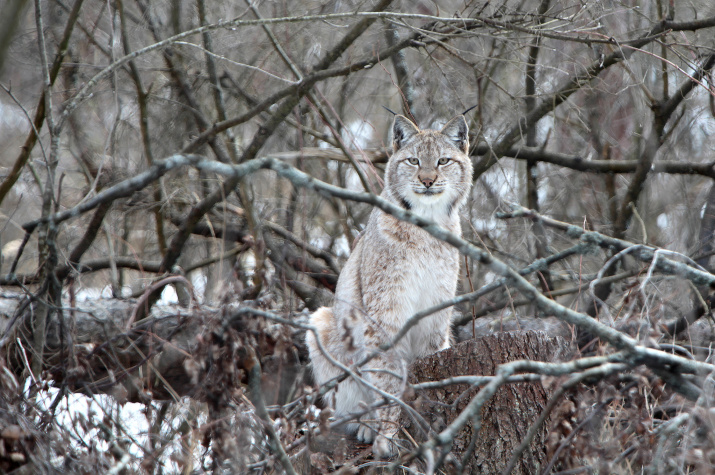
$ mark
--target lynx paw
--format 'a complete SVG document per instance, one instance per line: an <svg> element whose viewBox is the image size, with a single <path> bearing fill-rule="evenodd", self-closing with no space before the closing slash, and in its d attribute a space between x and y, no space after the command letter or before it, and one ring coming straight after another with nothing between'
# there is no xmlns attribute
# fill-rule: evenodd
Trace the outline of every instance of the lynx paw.
<svg viewBox="0 0 715 475"><path fill-rule="evenodd" d="M399 454L399 446L406 441L395 438L395 434L382 434L375 426L374 422L369 422L361 421L356 435L358 440L363 443L372 443L373 456L377 459L388 459L393 458Z"/></svg>
<svg viewBox="0 0 715 475"><path fill-rule="evenodd" d="M375 440L376 436L376 431L369 423L361 422L358 429L357 434L357 438L360 442L367 443L371 443Z"/></svg>
<svg viewBox="0 0 715 475"><path fill-rule="evenodd" d="M374 458L379 459L388 459L393 458L398 455L398 439L389 438L379 433L375 438L372 449Z"/></svg>

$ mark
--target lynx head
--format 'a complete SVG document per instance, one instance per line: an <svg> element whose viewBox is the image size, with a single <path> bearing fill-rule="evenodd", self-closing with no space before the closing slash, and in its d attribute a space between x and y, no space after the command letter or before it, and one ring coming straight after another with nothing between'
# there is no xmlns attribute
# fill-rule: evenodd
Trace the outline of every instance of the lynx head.
<svg viewBox="0 0 715 475"><path fill-rule="evenodd" d="M467 154L469 146L468 137L468 127L464 117L460 115L450 120L440 131L430 130L420 130L406 117L398 115L394 118L393 131L393 145L394 153L388 162L385 175L385 191L388 198L401 206L426 218L441 222L448 220L465 203L471 186L472 174L472 164Z"/></svg>

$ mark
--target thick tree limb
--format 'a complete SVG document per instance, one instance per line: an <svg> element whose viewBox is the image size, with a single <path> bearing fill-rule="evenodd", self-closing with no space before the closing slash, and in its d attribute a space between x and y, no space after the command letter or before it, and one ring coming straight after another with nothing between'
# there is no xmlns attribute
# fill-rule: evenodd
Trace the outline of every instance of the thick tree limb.
<svg viewBox="0 0 715 475"><path fill-rule="evenodd" d="M628 254L644 262L649 263L664 274L678 275L691 281L696 285L704 285L715 286L715 276L706 271L662 256L658 249L650 246L636 244L620 239L615 238L593 231L586 231L579 227L550 218L513 203L509 205L516 211L509 213L497 213L498 218L511 218L522 217L540 221L545 225L562 231L572 238L577 238L586 243L590 243L605 249L610 249L618 252L631 248L639 248Z"/></svg>
<svg viewBox="0 0 715 475"><path fill-rule="evenodd" d="M196 161L192 164L202 170L223 174L230 177L241 177L263 168L270 168L297 186L313 190L323 195L371 204L390 214L420 227L435 237L444 241L457 248L462 253L478 261L497 274L508 278L512 283L526 298L531 299L544 312L588 331L616 347L629 353L631 365L643 363L680 372L695 373L712 371L715 367L709 364L697 362L639 345L636 341L624 334L597 321L584 314L574 311L547 298L517 272L499 260L446 230L377 196L368 193L354 192L322 182L276 159L264 158L233 166L218 162L205 160ZM659 256L653 265L661 272L678 275L699 284L715 285L715 276L704 271ZM595 233L586 232L575 226L566 226L567 234L575 238L580 237L597 245L627 247L629 243ZM656 257L656 251L644 247L633 254L639 258L650 261ZM78 215L77 211L69 210L50 217L51 221L57 222L59 216L67 218ZM123 184L119 184L120 189L127 189Z"/></svg>
<svg viewBox="0 0 715 475"><path fill-rule="evenodd" d="M522 160L530 160L555 165L574 170L591 173L616 174L635 173L638 164L638 160L593 160L588 157L545 150L540 147L513 146L504 153L504 157ZM693 175L715 178L715 162L692 162L659 160L654 162L650 173ZM332 160L344 162L348 161L343 152L335 148L306 148L295 152L282 152L269 154L269 156L285 160ZM363 149L364 153L372 163L379 164L386 163L388 158L387 150L373 149ZM478 160L478 156L488 154L491 148L486 144L478 144L474 150L473 160ZM358 163L363 159L357 158Z"/></svg>

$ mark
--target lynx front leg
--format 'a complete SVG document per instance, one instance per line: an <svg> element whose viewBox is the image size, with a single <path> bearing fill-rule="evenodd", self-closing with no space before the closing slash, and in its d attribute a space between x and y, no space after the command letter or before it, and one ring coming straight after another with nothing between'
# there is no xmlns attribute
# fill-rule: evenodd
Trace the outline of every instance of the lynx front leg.
<svg viewBox="0 0 715 475"><path fill-rule="evenodd" d="M388 458L398 455L399 441L397 437L399 429L399 418L401 410L400 406L389 400L386 406L378 409L376 412L377 418L378 432L373 444L373 453L375 457L382 458ZM395 388L396 385L402 386L402 382L392 376L386 375L379 375L385 380L377 382L376 386L390 386L389 393L401 398L401 394L396 394L400 388Z"/></svg>
<svg viewBox="0 0 715 475"><path fill-rule="evenodd" d="M389 399L385 405L361 417L357 436L360 441L367 443L373 443L373 455L378 458L388 458L398 454L398 441L396 437L399 429L399 423L400 407ZM406 369L402 360L393 355L378 358L371 366L370 370L364 372L366 379L372 383L376 388L400 399L406 376ZM373 390L374 396L373 400L380 401L384 399L383 395Z"/></svg>
<svg viewBox="0 0 715 475"><path fill-rule="evenodd" d="M359 423L358 419L361 408L374 402L374 392L358 380L348 378L326 394L324 398L325 403L334 410L334 418L339 419L354 415L354 422L345 423L345 430L349 433L357 433L360 440L372 442L374 429L365 430L364 425ZM337 331L338 326L330 308L323 307L319 309L311 316L310 323L315 326L324 350L332 355L334 359L347 366L351 365L357 356L346 349L345 333ZM342 375L343 371L328 360L319 347L318 342L312 332L307 332L306 341L309 350L315 381L318 386L322 386L329 381Z"/></svg>

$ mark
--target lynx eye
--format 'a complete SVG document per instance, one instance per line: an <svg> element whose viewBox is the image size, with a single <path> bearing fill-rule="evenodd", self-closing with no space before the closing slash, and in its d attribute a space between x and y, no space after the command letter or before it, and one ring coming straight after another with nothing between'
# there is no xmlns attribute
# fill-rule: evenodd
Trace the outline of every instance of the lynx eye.
<svg viewBox="0 0 715 475"><path fill-rule="evenodd" d="M407 161L412 165L419 165L419 159L417 158L412 157L407 159Z"/></svg>
<svg viewBox="0 0 715 475"><path fill-rule="evenodd" d="M451 159L446 157L443 157L438 160L438 165L445 165L451 161Z"/></svg>

